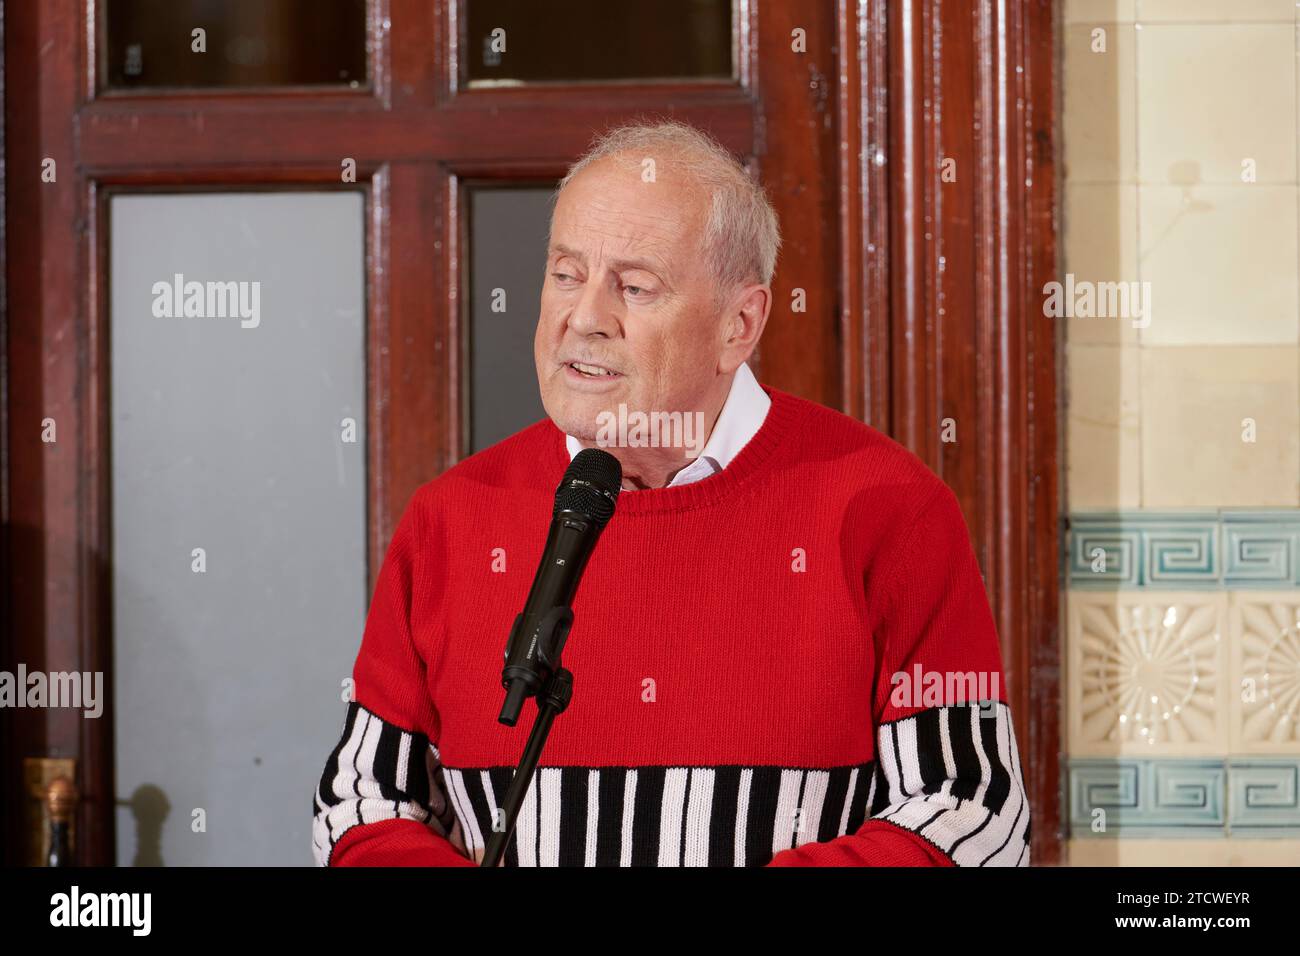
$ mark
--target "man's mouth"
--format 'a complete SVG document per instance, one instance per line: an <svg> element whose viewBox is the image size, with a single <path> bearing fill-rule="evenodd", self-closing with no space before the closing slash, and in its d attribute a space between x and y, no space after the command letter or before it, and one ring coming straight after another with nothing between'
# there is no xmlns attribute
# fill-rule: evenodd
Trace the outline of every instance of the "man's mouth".
<svg viewBox="0 0 1300 956"><path fill-rule="evenodd" d="M613 371L602 366L589 364L580 362L571 362L566 363L568 368L585 377L592 378L616 377L622 373Z"/></svg>

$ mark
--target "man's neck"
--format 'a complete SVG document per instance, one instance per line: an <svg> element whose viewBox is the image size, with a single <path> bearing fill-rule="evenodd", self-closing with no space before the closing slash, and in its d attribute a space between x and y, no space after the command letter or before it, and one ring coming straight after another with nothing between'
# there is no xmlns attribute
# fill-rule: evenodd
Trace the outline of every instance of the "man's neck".
<svg viewBox="0 0 1300 956"><path fill-rule="evenodd" d="M598 448L614 455L622 467L622 490L646 490L666 487L680 471L694 460L685 456L686 450L681 447L601 447L597 442L579 439L583 448ZM697 440L696 448L702 451L716 426L734 378L734 373L722 382L710 401L708 409L702 409L706 426ZM683 412L683 417L696 414L692 412Z"/></svg>

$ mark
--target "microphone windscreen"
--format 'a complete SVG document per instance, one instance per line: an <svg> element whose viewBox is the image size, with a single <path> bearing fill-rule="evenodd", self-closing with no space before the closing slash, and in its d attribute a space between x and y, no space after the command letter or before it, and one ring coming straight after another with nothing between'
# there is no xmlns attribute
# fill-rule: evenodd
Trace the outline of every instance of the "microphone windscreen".
<svg viewBox="0 0 1300 956"><path fill-rule="evenodd" d="M563 511L572 511L591 516L602 528L612 515L621 487L622 475L621 464L615 456L599 449L584 449L573 458L556 492L554 516Z"/></svg>

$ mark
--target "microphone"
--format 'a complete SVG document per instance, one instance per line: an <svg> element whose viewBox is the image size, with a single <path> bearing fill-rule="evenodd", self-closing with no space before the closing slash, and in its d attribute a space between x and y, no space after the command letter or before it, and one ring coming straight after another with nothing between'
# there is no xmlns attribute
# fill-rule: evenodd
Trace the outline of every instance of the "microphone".
<svg viewBox="0 0 1300 956"><path fill-rule="evenodd" d="M602 530L612 516L621 487L622 471L617 457L598 449L584 449L574 457L557 489L552 521L545 548L522 612L515 618L506 647L501 685L508 691L498 722L514 727L525 699L536 694L547 684L556 668L573 619L570 606L581 576Z"/></svg>

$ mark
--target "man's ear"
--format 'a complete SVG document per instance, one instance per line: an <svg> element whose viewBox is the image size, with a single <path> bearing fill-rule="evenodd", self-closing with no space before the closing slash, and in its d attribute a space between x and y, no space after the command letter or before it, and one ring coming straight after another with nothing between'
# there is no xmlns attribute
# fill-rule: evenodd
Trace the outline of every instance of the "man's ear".
<svg viewBox="0 0 1300 956"><path fill-rule="evenodd" d="M725 336L718 370L724 374L731 373L749 358L756 347L764 329L772 306L772 295L770 287L759 283L740 288L728 301L725 314Z"/></svg>

